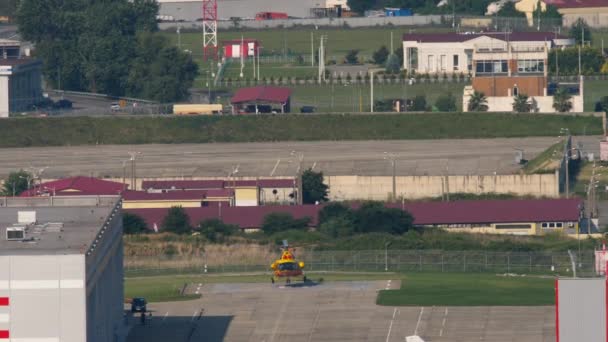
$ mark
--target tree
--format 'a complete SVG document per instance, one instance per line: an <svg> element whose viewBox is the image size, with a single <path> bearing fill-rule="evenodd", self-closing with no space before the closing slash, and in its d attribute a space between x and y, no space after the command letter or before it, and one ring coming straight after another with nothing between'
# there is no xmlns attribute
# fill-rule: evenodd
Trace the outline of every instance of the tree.
<svg viewBox="0 0 608 342"><path fill-rule="evenodd" d="M468 107L468 111L475 112L484 112L488 110L487 99L487 98L483 92L479 92L475 91L474 92L469 99Z"/></svg>
<svg viewBox="0 0 608 342"><path fill-rule="evenodd" d="M179 51L176 47L169 47L167 38L158 34L142 33L137 38L138 47L137 53L127 79L127 94L132 97L148 98L164 103L187 99L189 90L198 73L198 67L189 54Z"/></svg>
<svg viewBox="0 0 608 342"><path fill-rule="evenodd" d="M553 72L557 71L555 63L556 57L554 56L558 53L559 75L578 75L579 71L579 47L572 47L574 48L557 49L553 49L550 51L548 61L549 65L549 69ZM587 46L581 49L581 69L582 74L596 73L600 72L605 59L602 54L601 49Z"/></svg>
<svg viewBox="0 0 608 342"><path fill-rule="evenodd" d="M400 67L403 65L404 61L403 48L401 47L397 47L393 52L393 54L397 56ZM409 69L408 72L410 72Z"/></svg>
<svg viewBox="0 0 608 342"><path fill-rule="evenodd" d="M506 4L505 2L499 11L498 10L497 16L508 18L519 18L517 17L525 18L525 13L523 12L518 11L515 7L515 3L513 2L506 2Z"/></svg>
<svg viewBox="0 0 608 342"><path fill-rule="evenodd" d="M400 71L401 67L401 62L400 64L399 59L395 54L391 54L387 59L386 64L386 72L393 74L396 74Z"/></svg>
<svg viewBox="0 0 608 342"><path fill-rule="evenodd" d="M354 12L359 13L357 14L363 15L365 11L371 9L373 5L373 2L368 0L347 0L348 7Z"/></svg>
<svg viewBox="0 0 608 342"><path fill-rule="evenodd" d="M17 196L29 188L28 181L34 177L30 173L21 169L21 170L14 172L9 173L8 178L4 182L2 191L4 196Z"/></svg>
<svg viewBox="0 0 608 342"><path fill-rule="evenodd" d="M584 39L585 44L591 42L592 40L591 32L590 28L584 19L580 18L571 26L569 32L569 36L575 39L577 45L581 45Z"/></svg>
<svg viewBox="0 0 608 342"><path fill-rule="evenodd" d="M528 113L531 111L532 107L530 103L529 102L529 97L525 94L521 94L521 93L514 97L514 101L512 105L513 107L513 111L519 113Z"/></svg>
<svg viewBox="0 0 608 342"><path fill-rule="evenodd" d="M137 234L147 232L148 228L146 223L143 218L138 215L126 212L123 212L122 218L123 224L123 234Z"/></svg>
<svg viewBox="0 0 608 342"><path fill-rule="evenodd" d="M268 235L288 230L306 230L309 226L310 222L310 218L307 217L299 219L294 219L292 215L288 213L279 212L275 213L271 213L265 216L261 228L264 233Z"/></svg>
<svg viewBox="0 0 608 342"><path fill-rule="evenodd" d="M0 16L7 16L10 18L14 16L17 9L18 1L19 0L3 0L1 1L0 2Z"/></svg>
<svg viewBox="0 0 608 342"><path fill-rule="evenodd" d="M439 111L444 112L452 112L457 110L456 101L455 97L450 93L444 95L440 95L437 99L435 105Z"/></svg>
<svg viewBox="0 0 608 342"><path fill-rule="evenodd" d="M167 214L162 223L161 228L166 231L172 232L178 234L183 234L188 233L193 229L190 225L190 220L184 209L180 206L175 206L170 208Z"/></svg>
<svg viewBox="0 0 608 342"><path fill-rule="evenodd" d="M322 224L329 221L333 219L344 217L353 220L353 210L348 206L342 203L338 202L333 202L324 206L319 212L318 216L318 220L319 224Z"/></svg>
<svg viewBox="0 0 608 342"><path fill-rule="evenodd" d="M199 223L199 227L201 234L207 238L211 242L215 243L220 242L220 243L224 242L226 237L231 236L235 234L239 231L239 227L234 225L226 224L219 219L209 219Z"/></svg>
<svg viewBox="0 0 608 342"><path fill-rule="evenodd" d="M354 227L354 223L351 218L345 217L340 216L340 217L331 218L331 219L319 225L318 231L322 233L327 235L333 238L336 238L352 236L355 232Z"/></svg>
<svg viewBox="0 0 608 342"><path fill-rule="evenodd" d="M375 64L380 65L381 65L385 64L389 55L389 51L385 45L382 45L380 48L373 53L372 58Z"/></svg>
<svg viewBox="0 0 608 342"><path fill-rule="evenodd" d="M608 112L608 96L604 96L596 103L595 107L595 111L598 112Z"/></svg>
<svg viewBox="0 0 608 342"><path fill-rule="evenodd" d="M317 202L326 202L328 199L328 186L323 183L324 178L322 172L315 172L309 168L303 172L301 177L302 185L302 196L303 203L308 204L313 204Z"/></svg>
<svg viewBox="0 0 608 342"><path fill-rule="evenodd" d="M345 56L345 63L348 64L357 64L358 62L358 56L359 50L353 49L355 50L349 50L348 52Z"/></svg>
<svg viewBox="0 0 608 342"><path fill-rule="evenodd" d="M540 13L541 21L544 21L549 20L552 26L554 26L561 27L563 23L563 15L559 12L557 7L554 5L547 5L545 11ZM540 10L541 6L538 6L539 11ZM537 17L537 14L535 14L535 17Z"/></svg>
<svg viewBox="0 0 608 342"><path fill-rule="evenodd" d="M355 217L354 221L355 227L355 231L360 233L377 232L382 232L394 234L401 234L407 232L413 225L413 217L405 211L397 208L386 208L382 202L368 202L361 205L359 209L355 211Z"/></svg>
<svg viewBox="0 0 608 342"><path fill-rule="evenodd" d="M427 109L427 104L426 99L424 95L418 95L416 96L415 96L412 102L412 106L411 110L414 111L426 111Z"/></svg>
<svg viewBox="0 0 608 342"><path fill-rule="evenodd" d="M568 112L572 109L573 105L571 101L571 95L569 94L567 89L563 88L558 88L555 92L553 98L553 108L559 112Z"/></svg>

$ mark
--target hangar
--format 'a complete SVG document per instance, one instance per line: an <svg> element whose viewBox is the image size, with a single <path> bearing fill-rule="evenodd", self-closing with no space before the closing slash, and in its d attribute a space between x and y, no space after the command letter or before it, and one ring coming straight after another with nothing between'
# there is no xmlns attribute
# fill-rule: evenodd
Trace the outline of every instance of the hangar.
<svg viewBox="0 0 608 342"><path fill-rule="evenodd" d="M256 86L258 87L243 88L239 89L231 99L232 111L233 114L255 113L290 113L290 102L291 92L290 88L269 86Z"/></svg>

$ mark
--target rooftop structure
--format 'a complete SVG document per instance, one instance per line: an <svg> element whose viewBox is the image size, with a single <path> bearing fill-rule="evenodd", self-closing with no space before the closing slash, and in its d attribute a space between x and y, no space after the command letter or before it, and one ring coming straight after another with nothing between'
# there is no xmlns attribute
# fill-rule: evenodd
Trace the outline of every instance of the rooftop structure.
<svg viewBox="0 0 608 342"><path fill-rule="evenodd" d="M0 313L4 319L0 320L0 337L16 341L106 342L124 341L127 336L123 318L123 293L122 220L119 196L74 196L69 197L0 198L0 303Z"/></svg>

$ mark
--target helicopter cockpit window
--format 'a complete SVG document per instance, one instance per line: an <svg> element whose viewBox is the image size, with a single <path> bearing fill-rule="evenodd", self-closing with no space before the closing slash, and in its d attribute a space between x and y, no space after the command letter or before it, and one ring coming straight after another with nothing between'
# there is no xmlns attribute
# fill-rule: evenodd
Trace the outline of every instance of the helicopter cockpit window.
<svg viewBox="0 0 608 342"><path fill-rule="evenodd" d="M297 264L295 263L283 263L278 265L278 267L280 271L293 271L297 270Z"/></svg>

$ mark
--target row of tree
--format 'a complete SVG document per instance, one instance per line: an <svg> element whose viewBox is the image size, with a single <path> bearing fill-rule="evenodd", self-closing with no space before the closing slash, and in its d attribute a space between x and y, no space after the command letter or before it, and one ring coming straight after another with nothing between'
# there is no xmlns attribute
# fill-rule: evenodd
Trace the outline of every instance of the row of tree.
<svg viewBox="0 0 608 342"><path fill-rule="evenodd" d="M366 202L356 208L340 203L332 203L325 206L320 210L318 220L318 232L334 238L346 237L358 234L377 232L375 233L403 234L413 227L413 217L406 211L396 208L389 208L380 202ZM194 231L198 231L211 242L224 242L226 238L238 234L240 230L237 226L224 223L218 219L211 219L202 221L195 226L191 225L190 219L182 207L171 207L161 225L161 230L178 234L189 234ZM270 213L264 217L261 229L266 236L272 236L278 233L298 231L304 232L311 229L311 217L295 218L290 213ZM147 232L148 228L142 218L134 214L123 213L123 225L125 234L135 234Z"/></svg>
<svg viewBox="0 0 608 342"><path fill-rule="evenodd" d="M573 106L572 101L572 97L566 88L557 88L553 96L553 108L558 112L567 112L571 110ZM534 99L525 94L519 94L514 96L512 106L514 112L523 113L536 112L538 108ZM484 93L475 91L469 99L467 111L478 112L488 111L487 98Z"/></svg>
<svg viewBox="0 0 608 342"><path fill-rule="evenodd" d="M16 15L19 31L24 39L32 42L36 45L35 55L43 61L43 71L46 81L56 88L61 89L109 94L113 96L126 96L156 100L162 102L175 102L188 97L188 91L198 73L198 67L192 60L191 55L175 48L165 37L157 33L158 29L156 19L159 4L154 0L125 0L103 1L73 0L21 0Z"/></svg>

